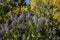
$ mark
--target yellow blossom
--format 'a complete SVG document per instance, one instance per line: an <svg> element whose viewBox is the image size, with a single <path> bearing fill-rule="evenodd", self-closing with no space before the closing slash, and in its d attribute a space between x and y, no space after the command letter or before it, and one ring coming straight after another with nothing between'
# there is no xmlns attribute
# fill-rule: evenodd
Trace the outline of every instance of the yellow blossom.
<svg viewBox="0 0 60 40"><path fill-rule="evenodd" d="M56 19L60 20L60 12L55 11L57 12L53 13L53 18Z"/></svg>
<svg viewBox="0 0 60 40"><path fill-rule="evenodd" d="M13 12L15 13L19 13L21 11L20 8L21 7L17 7Z"/></svg>
<svg viewBox="0 0 60 40"><path fill-rule="evenodd" d="M56 1L55 5L60 7L60 0L56 0Z"/></svg>
<svg viewBox="0 0 60 40"><path fill-rule="evenodd" d="M56 2L56 0L52 0L52 3L55 4Z"/></svg>
<svg viewBox="0 0 60 40"><path fill-rule="evenodd" d="M28 10L27 6L22 6L21 9L22 12L27 12Z"/></svg>

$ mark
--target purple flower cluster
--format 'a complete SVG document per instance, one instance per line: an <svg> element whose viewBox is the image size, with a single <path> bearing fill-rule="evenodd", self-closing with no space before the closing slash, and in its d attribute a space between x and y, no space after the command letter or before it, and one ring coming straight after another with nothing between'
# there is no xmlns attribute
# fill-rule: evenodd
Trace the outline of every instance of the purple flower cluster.
<svg viewBox="0 0 60 40"><path fill-rule="evenodd" d="M42 31L44 29L41 27L45 27L44 28L45 31L43 31L47 34L45 35L48 36L50 32L51 33L54 35L56 34L56 31L53 29L49 28L48 24L49 26L49 20L50 22L49 18L46 18L46 19L42 16L38 18L37 15L34 14L34 15L28 12L29 13L20 13L20 15L18 17L17 15L13 16L14 15L10 14L10 18L6 20L6 22L5 23L1 25L2 29L1 31L0 29L0 34L2 34L2 32L8 32L13 33L13 29L14 30L17 28L22 29L22 30L26 28L28 26L26 25L31 26L33 27L33 25L37 27L36 28L39 32L39 30ZM11 22L10 23L10 21L11 21ZM26 23L27 23L28 24L26 24ZM24 36L24 35L23 34L23 36ZM24 37L24 39L25 39L25 38Z"/></svg>

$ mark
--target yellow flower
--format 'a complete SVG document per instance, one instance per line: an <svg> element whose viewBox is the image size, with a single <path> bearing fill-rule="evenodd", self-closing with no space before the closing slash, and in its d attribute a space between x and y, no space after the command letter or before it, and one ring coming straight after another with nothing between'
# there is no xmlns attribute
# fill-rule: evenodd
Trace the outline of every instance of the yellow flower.
<svg viewBox="0 0 60 40"><path fill-rule="evenodd" d="M21 6L23 7L18 7L12 12L16 13L23 12L27 12L28 10L29 9L25 6Z"/></svg>
<svg viewBox="0 0 60 40"><path fill-rule="evenodd" d="M20 8L21 7L17 7L13 12L15 13L19 13L21 11Z"/></svg>
<svg viewBox="0 0 60 40"><path fill-rule="evenodd" d="M27 6L22 6L21 9L22 12L27 12L28 10Z"/></svg>
<svg viewBox="0 0 60 40"><path fill-rule="evenodd" d="M53 18L56 19L60 20L60 14L58 13L54 14L53 13Z"/></svg>
<svg viewBox="0 0 60 40"><path fill-rule="evenodd" d="M60 6L60 0L52 0L52 4L57 5L55 6Z"/></svg>
<svg viewBox="0 0 60 40"><path fill-rule="evenodd" d="M56 0L52 0L52 3L55 4L56 2Z"/></svg>
<svg viewBox="0 0 60 40"><path fill-rule="evenodd" d="M60 6L60 0L57 0L55 4L58 6Z"/></svg>
<svg viewBox="0 0 60 40"><path fill-rule="evenodd" d="M44 2L41 0L31 0L31 11L36 12L34 13L39 14L40 12L40 5Z"/></svg>
<svg viewBox="0 0 60 40"><path fill-rule="evenodd" d="M59 19L60 19L60 8L56 8L56 9L53 14L55 16L53 16L56 20L56 18Z"/></svg>
<svg viewBox="0 0 60 40"><path fill-rule="evenodd" d="M58 19L58 16L55 14L53 14L53 18L56 19Z"/></svg>

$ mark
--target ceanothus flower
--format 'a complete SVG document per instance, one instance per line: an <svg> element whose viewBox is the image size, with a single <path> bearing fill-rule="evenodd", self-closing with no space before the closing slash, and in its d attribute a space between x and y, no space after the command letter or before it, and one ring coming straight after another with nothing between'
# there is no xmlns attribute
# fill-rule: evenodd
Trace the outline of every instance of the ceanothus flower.
<svg viewBox="0 0 60 40"><path fill-rule="evenodd" d="M20 20L23 20L25 16L23 12L18 18L18 22Z"/></svg>
<svg viewBox="0 0 60 40"><path fill-rule="evenodd" d="M46 18L45 25L48 25L49 19L50 18Z"/></svg>
<svg viewBox="0 0 60 40"><path fill-rule="evenodd" d="M49 21L49 18L46 18L46 23L50 22Z"/></svg>
<svg viewBox="0 0 60 40"><path fill-rule="evenodd" d="M13 20L11 24L11 25L15 25L16 24L16 20Z"/></svg>
<svg viewBox="0 0 60 40"><path fill-rule="evenodd" d="M29 12L26 16L26 20L31 20L32 18L31 14Z"/></svg>
<svg viewBox="0 0 60 40"><path fill-rule="evenodd" d="M17 20L17 15L15 15L14 20Z"/></svg>
<svg viewBox="0 0 60 40"><path fill-rule="evenodd" d="M40 25L41 24L44 23L44 17L40 17L38 21Z"/></svg>
<svg viewBox="0 0 60 40"><path fill-rule="evenodd" d="M36 15L33 16L33 20L36 24L38 21L38 19Z"/></svg>
<svg viewBox="0 0 60 40"><path fill-rule="evenodd" d="M19 28L24 29L25 28L25 24L23 23L22 23L18 25Z"/></svg>
<svg viewBox="0 0 60 40"><path fill-rule="evenodd" d="M16 14L12 21L11 25L15 25L16 24L18 20L17 21L17 16Z"/></svg>
<svg viewBox="0 0 60 40"><path fill-rule="evenodd" d="M5 24L4 22L4 28L7 29L8 27L8 21L7 19Z"/></svg>

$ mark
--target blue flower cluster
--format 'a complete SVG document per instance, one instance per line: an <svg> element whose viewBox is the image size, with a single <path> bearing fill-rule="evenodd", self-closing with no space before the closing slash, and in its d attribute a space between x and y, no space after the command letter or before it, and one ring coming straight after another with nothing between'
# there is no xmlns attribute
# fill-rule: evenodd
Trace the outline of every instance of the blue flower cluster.
<svg viewBox="0 0 60 40"><path fill-rule="evenodd" d="M18 15L13 16L11 13L8 13L9 17L9 19L6 19L6 20L3 25L2 23L0 26L0 35L1 39L14 39L12 40L17 39L18 40L20 38L24 40L25 40L27 36L27 40L28 40L28 37L33 37L32 38L33 39L37 36L38 39L42 37L43 38L48 38L52 40L56 40L56 30L55 29L57 28L53 27L51 20L49 19L51 18L46 17L46 18L42 16L40 17L37 16L37 15L30 12L26 13L23 12ZM10 38L10 36L11 36L11 37ZM38 38L38 36L39 36L39 37ZM17 37L17 38L16 39L16 37ZM31 38L30 38L30 39L31 39Z"/></svg>

